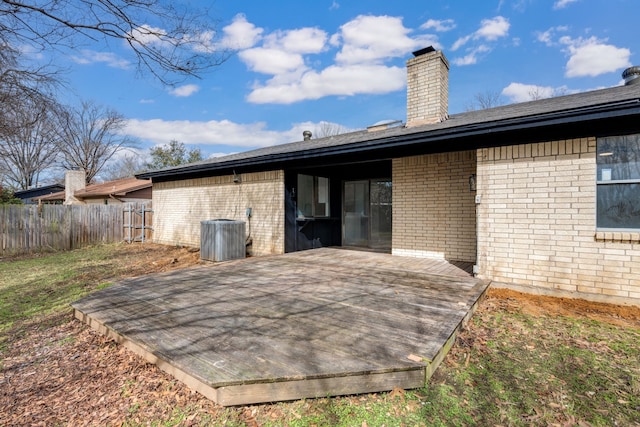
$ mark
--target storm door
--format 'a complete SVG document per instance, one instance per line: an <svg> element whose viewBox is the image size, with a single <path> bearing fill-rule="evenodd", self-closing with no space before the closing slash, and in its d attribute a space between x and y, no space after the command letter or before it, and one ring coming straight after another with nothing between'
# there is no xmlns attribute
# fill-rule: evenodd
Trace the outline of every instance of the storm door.
<svg viewBox="0 0 640 427"><path fill-rule="evenodd" d="M391 227L392 223L391 212L391 179L383 180L367 180L345 181L344 185L343 216L343 245L365 247L381 250L391 250Z"/></svg>

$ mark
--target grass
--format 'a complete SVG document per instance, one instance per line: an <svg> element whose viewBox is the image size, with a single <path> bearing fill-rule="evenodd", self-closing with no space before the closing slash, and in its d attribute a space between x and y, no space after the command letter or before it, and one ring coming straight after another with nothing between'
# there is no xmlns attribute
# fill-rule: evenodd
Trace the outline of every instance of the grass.
<svg viewBox="0 0 640 427"><path fill-rule="evenodd" d="M0 337L16 323L37 319L53 314L58 314L70 311L69 304L91 291L94 280L99 277L112 277L120 272L121 268L117 258L118 245L92 246L81 250L18 258L13 260L0 262Z"/></svg>
<svg viewBox="0 0 640 427"><path fill-rule="evenodd" d="M329 426L432 426L501 425L517 426L544 425L640 426L640 327L626 327L580 318L530 314L489 297L480 307L426 388L416 390L309 400L221 409L214 413L205 413L200 405L168 406L168 419L144 419L141 410L150 405L171 405L171 400L137 401L124 411L125 426L150 425L164 426L187 425L198 420L198 425ZM69 252L21 258L0 262L0 352L8 334L22 333L28 337L29 329L22 326L37 324L39 328L46 328L57 322L69 321L69 303L92 291L110 285L112 278L126 273L127 267L122 249L115 244ZM135 382L124 382L122 394L135 398ZM59 338L58 345L74 345L75 337Z"/></svg>

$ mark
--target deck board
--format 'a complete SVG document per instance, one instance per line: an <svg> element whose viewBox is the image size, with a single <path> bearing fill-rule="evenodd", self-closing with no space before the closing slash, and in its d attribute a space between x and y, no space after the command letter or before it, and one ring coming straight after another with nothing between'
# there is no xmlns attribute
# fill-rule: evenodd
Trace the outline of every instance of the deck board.
<svg viewBox="0 0 640 427"><path fill-rule="evenodd" d="M358 251L325 248L277 256L256 258L213 264L125 280L91 295L73 304L77 317L104 333L108 334L218 403L228 405L388 390L394 387L411 388L422 386L441 360L447 344L487 288L487 284L470 276L466 271L443 260L425 260ZM410 355L423 358L423 363L408 359Z"/></svg>

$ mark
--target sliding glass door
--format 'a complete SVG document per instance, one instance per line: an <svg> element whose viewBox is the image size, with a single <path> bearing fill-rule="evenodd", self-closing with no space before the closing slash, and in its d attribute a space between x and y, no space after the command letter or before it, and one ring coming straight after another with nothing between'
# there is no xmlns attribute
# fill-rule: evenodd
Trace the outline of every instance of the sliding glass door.
<svg viewBox="0 0 640 427"><path fill-rule="evenodd" d="M391 249L391 227L392 223L391 212L391 199L392 189L391 180L387 179L370 180L344 181L343 218L343 246L351 246L368 247L373 249L386 250Z"/></svg>

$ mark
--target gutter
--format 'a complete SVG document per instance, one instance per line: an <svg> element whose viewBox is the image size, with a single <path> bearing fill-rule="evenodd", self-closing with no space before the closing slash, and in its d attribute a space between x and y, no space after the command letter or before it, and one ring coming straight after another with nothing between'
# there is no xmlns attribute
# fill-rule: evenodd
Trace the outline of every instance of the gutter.
<svg viewBox="0 0 640 427"><path fill-rule="evenodd" d="M229 170L234 168L262 166L272 164L286 163L294 160L313 159L380 150L390 150L410 147L416 145L428 144L486 136L498 135L547 127L574 124L614 118L623 118L640 115L640 99L632 99L626 101L585 107L559 112L546 113L516 118L470 124L445 129L420 132L346 144L284 153L278 153L257 157L252 157L224 162L193 165L180 168L142 173L135 176L141 179L170 177L175 178L190 175L216 171ZM486 148L493 144L485 144Z"/></svg>

